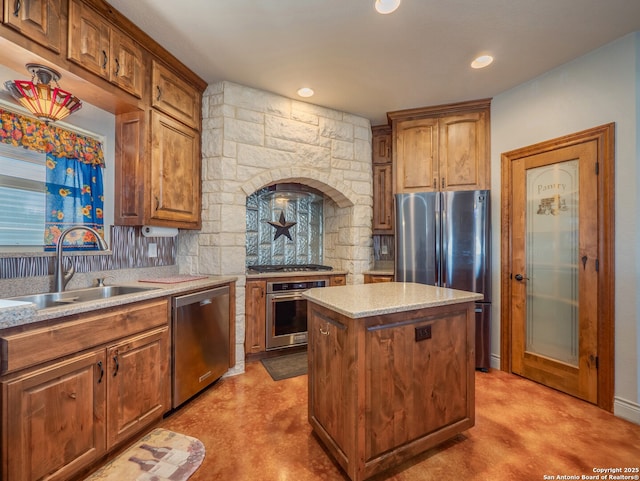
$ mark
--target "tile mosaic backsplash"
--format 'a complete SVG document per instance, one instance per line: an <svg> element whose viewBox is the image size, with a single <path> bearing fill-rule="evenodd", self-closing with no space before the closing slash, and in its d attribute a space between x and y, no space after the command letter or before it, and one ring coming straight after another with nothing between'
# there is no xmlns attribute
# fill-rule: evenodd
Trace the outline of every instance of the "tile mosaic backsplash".
<svg viewBox="0 0 640 481"><path fill-rule="evenodd" d="M275 191L269 188L264 188L247 197L246 238L246 266L255 265L275 264L280 265L303 264L322 264L323 252L323 197L312 192L298 191Z"/></svg>
<svg viewBox="0 0 640 481"><path fill-rule="evenodd" d="M66 256L73 264L77 273L133 268L168 266L176 263L177 238L150 238L142 236L140 227L114 226L111 229L111 255L78 255ZM53 275L55 258L51 256L25 256L23 257L0 257L0 279L7 279ZM148 257L149 243L155 243L157 247L157 257Z"/></svg>

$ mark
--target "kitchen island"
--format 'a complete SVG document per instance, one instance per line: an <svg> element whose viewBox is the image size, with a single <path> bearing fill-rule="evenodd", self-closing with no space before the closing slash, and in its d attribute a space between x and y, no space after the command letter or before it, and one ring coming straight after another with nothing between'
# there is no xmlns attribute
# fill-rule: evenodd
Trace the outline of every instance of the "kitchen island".
<svg viewBox="0 0 640 481"><path fill-rule="evenodd" d="M474 394L475 334L474 302L483 296L474 293L419 284L393 282L310 289L303 294L308 301L309 421L314 431L330 453L353 481L359 481L392 467L472 427L475 419Z"/></svg>

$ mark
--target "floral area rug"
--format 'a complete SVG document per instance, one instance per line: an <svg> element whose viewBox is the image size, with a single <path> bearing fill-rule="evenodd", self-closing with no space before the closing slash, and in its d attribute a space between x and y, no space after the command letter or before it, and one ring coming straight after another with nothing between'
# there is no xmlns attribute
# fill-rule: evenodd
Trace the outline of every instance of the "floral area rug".
<svg viewBox="0 0 640 481"><path fill-rule="evenodd" d="M205 456L205 447L198 439L160 428L154 430L145 436L124 452L88 477L85 481L185 481L196 471L201 464Z"/></svg>

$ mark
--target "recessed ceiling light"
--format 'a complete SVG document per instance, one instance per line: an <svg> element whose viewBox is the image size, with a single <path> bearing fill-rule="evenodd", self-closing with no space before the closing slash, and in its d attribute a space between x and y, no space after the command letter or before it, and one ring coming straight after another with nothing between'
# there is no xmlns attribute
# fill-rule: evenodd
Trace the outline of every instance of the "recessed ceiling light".
<svg viewBox="0 0 640 481"><path fill-rule="evenodd" d="M375 0L375 8L378 13L383 14L389 14L395 11L399 6L402 0Z"/></svg>
<svg viewBox="0 0 640 481"><path fill-rule="evenodd" d="M302 87L304 88L300 88L297 92L298 95L302 97L310 97L314 95L314 90L308 87Z"/></svg>
<svg viewBox="0 0 640 481"><path fill-rule="evenodd" d="M494 60L492 56L488 55L483 55L474 59L471 64L471 67L475 69L480 69L486 67L491 64Z"/></svg>

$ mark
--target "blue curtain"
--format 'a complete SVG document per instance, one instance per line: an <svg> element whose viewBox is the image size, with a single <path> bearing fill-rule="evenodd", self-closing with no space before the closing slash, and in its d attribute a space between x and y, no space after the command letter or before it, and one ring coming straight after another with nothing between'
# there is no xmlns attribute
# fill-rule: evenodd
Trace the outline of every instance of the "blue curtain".
<svg viewBox="0 0 640 481"><path fill-rule="evenodd" d="M102 174L102 166L91 163L84 163L74 158L58 157L48 152L46 163L46 185L45 250L53 250L61 233L65 228L77 225L84 225L94 228L104 239L104 227L103 214L104 196ZM93 235L83 230L79 230L70 233L65 239L65 249L70 250L93 250L97 248Z"/></svg>

